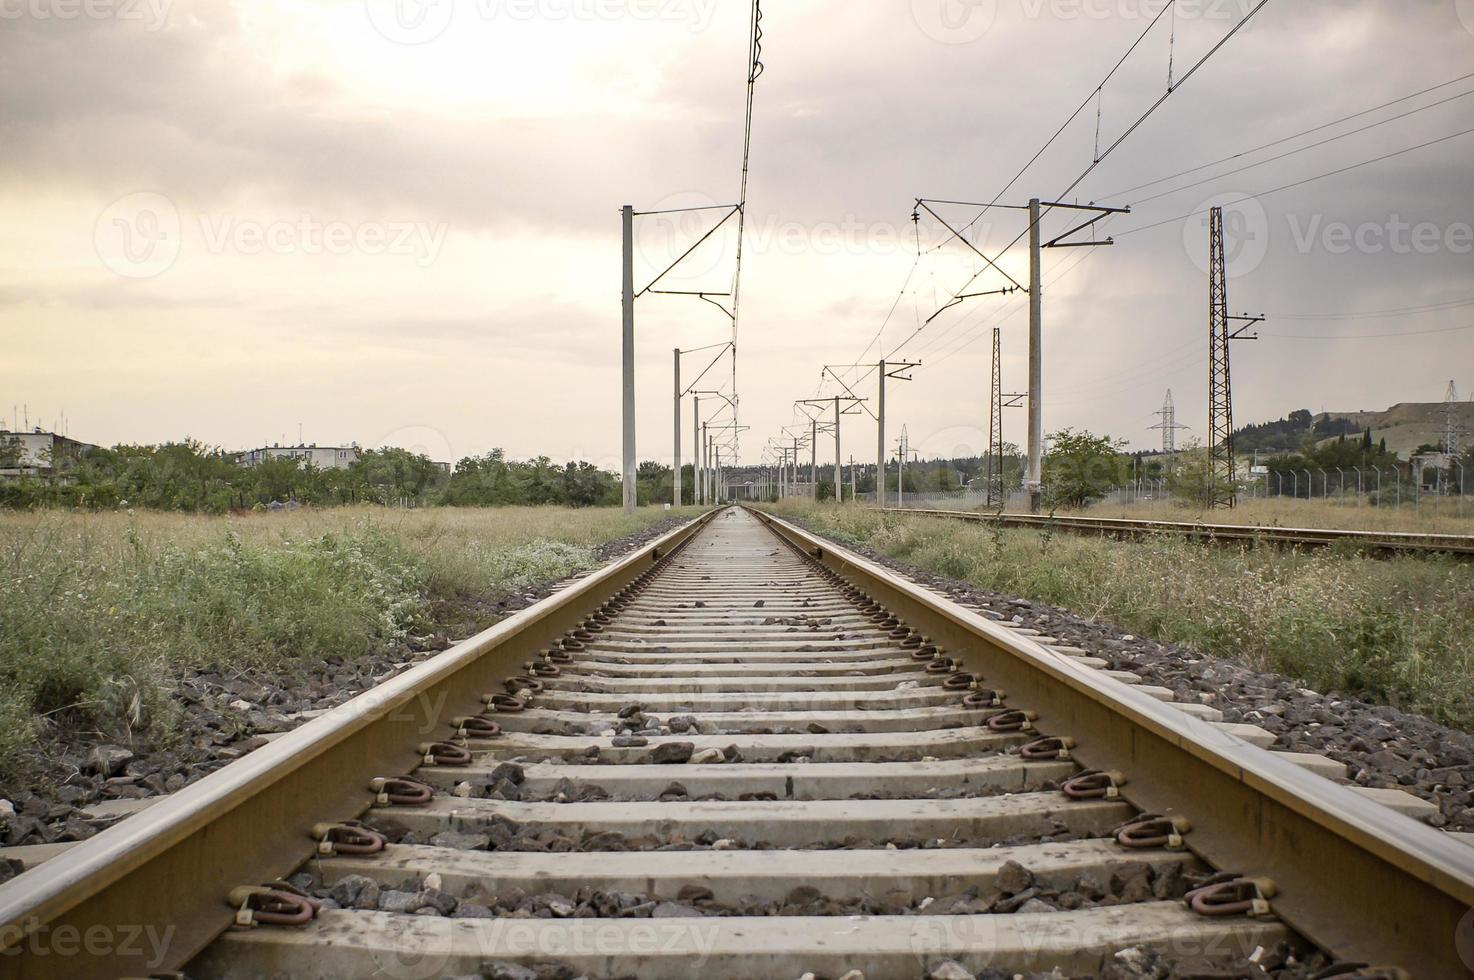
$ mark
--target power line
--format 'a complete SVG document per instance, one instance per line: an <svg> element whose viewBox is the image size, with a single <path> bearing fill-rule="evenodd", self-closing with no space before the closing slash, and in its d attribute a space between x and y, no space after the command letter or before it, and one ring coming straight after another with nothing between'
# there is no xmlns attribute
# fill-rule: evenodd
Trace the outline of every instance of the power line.
<svg viewBox="0 0 1474 980"><path fill-rule="evenodd" d="M1456 78L1368 109L1362 110L1329 122L1261 145L1169 176L1158 178L1106 196L1109 199L1117 199L1136 191L1189 174L1291 141L1392 106L1474 77L1474 72ZM1411 111L1417 112L1443 103L1439 102ZM1452 98L1458 98L1471 93L1466 92ZM1383 122L1403 117L1399 115Z"/></svg>
<svg viewBox="0 0 1474 980"><path fill-rule="evenodd" d="M1140 115L1105 151L1097 156L1065 190L1055 196L1055 200L1064 200L1106 159L1150 117L1159 108L1240 31L1271 0L1260 1L1195 63L1175 86L1170 88ZM1035 223L1031 221L1026 228L998 253L999 258L1032 231ZM956 299L986 270L986 266L966 281L952 296L952 300ZM1047 207L1040 218L1052 211L1054 207ZM900 351L898 346L888 357Z"/></svg>
<svg viewBox="0 0 1474 980"><path fill-rule="evenodd" d="M731 352L732 356L731 385L734 400L740 402L738 391L738 338L741 276L749 179L756 82L765 70L762 60L762 37L760 0L753 0L748 51L748 70L738 216L737 242L732 291L732 329ZM734 423L741 422L734 405Z"/></svg>
<svg viewBox="0 0 1474 980"><path fill-rule="evenodd" d="M1474 305L1474 298L1443 303L1395 309L1352 313L1274 314L1270 314L1274 319L1297 320L1341 320L1368 319L1440 311Z"/></svg>
<svg viewBox="0 0 1474 980"><path fill-rule="evenodd" d="M1271 333L1263 335L1269 339L1287 339L1333 341L1403 337L1457 332L1474 329L1474 323L1466 325L1410 331L1402 331L1332 335L1293 334Z"/></svg>
<svg viewBox="0 0 1474 980"><path fill-rule="evenodd" d="M1111 80L1155 26L1167 10L1171 9L1175 11L1175 0L1169 0L1137 37L1115 64L1058 128L1020 169L969 222L962 226L964 230L972 227L993 207L1055 142L1059 137L1099 93L1102 88ZM894 305L879 331L855 362L863 362L866 356L875 345L894 311ZM954 233L927 251L936 251L942 248L954 237L961 237ZM914 265L907 277L908 285L915 269ZM898 345L887 357L892 356L900 350ZM1004 252L1020 239L1016 239L1005 248ZM868 374L856 379L856 384L867 376ZM906 286L902 285L901 295L905 294ZM918 240L918 263L921 254Z"/></svg>
<svg viewBox="0 0 1474 980"><path fill-rule="evenodd" d="M1270 195L1354 170L1457 138L1474 133L1474 129L1465 130L1363 161L1341 168L1270 189L1242 196L1239 200L1261 199ZM1133 228L1117 233L1120 237L1187 219L1203 212L1196 211Z"/></svg>
<svg viewBox="0 0 1474 980"><path fill-rule="evenodd" d="M1282 160L1294 155L1324 146L1342 139L1350 137L1428 109L1474 94L1474 90L1469 90L1431 104L1334 136L1255 162L1170 189L1148 197L1136 200L1134 204L1139 205L1264 165Z"/></svg>

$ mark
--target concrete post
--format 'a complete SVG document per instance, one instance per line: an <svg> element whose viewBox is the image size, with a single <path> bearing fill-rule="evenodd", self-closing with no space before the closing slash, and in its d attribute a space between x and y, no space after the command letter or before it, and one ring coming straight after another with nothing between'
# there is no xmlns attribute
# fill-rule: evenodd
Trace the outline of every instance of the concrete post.
<svg viewBox="0 0 1474 980"><path fill-rule="evenodd" d="M793 442L791 472L792 486L796 497L797 495L797 489L798 485L797 481L799 474L799 441L798 437L793 437Z"/></svg>
<svg viewBox="0 0 1474 980"><path fill-rule="evenodd" d="M843 503L842 482L842 466L840 420L841 411L840 400L837 396L834 400L835 417L834 428L835 462L834 467L834 483L835 503Z"/></svg>
<svg viewBox="0 0 1474 980"><path fill-rule="evenodd" d="M674 433L673 470L673 506L680 507L682 502L681 423L680 411L681 399L680 366L680 351L677 347L674 352Z"/></svg>
<svg viewBox="0 0 1474 980"><path fill-rule="evenodd" d="M885 416L886 362L883 358L879 362L877 435L876 506L882 509L885 505L885 467L886 455L885 432Z"/></svg>
<svg viewBox="0 0 1474 980"><path fill-rule="evenodd" d="M693 502L698 505L704 504L703 489L702 464L701 421L699 404L700 400L699 395L693 395Z"/></svg>
<svg viewBox="0 0 1474 980"><path fill-rule="evenodd" d="M812 497L817 504L817 419L811 419L811 465L810 470Z"/></svg>
<svg viewBox="0 0 1474 980"><path fill-rule="evenodd" d="M622 359L623 495L623 506L625 513L633 513L637 500L635 479L636 469L634 366L634 288L633 263L633 207L626 204L622 210L623 277L622 326Z"/></svg>
<svg viewBox="0 0 1474 980"><path fill-rule="evenodd" d="M1026 479L1031 513L1039 513L1041 508L1042 462L1042 296L1040 212L1040 200L1036 198L1029 201L1030 228L1029 233L1030 277L1029 340L1028 352L1029 368L1028 470Z"/></svg>

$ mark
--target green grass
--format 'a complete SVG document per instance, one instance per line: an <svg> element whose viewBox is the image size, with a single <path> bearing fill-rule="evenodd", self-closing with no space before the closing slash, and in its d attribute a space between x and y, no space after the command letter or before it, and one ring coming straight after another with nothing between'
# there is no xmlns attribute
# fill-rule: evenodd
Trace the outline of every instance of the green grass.
<svg viewBox="0 0 1474 980"><path fill-rule="evenodd" d="M879 514L865 507L780 507L839 542L863 545L926 570L999 592L1051 603L1164 642L1174 642L1259 669L1283 673L1319 690L1341 692L1418 713L1465 730L1474 729L1474 566L1444 558L1403 557L1381 560L1335 550L1299 553L1266 546L1241 549L1210 547L1169 537L1126 542L906 515Z"/></svg>
<svg viewBox="0 0 1474 980"><path fill-rule="evenodd" d="M407 511L365 508L238 517L40 512L0 514L0 784L21 776L32 745L61 726L109 739L167 740L176 709L171 695L181 674L196 668L277 670L337 657L352 658L446 627L464 630L488 624L485 601L593 566L598 545L644 528L672 513L648 508L630 517L612 509L509 508L489 510L440 509Z"/></svg>

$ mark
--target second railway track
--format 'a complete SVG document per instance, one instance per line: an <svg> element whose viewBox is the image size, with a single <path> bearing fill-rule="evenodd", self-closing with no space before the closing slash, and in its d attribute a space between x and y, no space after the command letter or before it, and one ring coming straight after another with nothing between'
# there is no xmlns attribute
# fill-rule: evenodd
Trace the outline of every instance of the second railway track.
<svg viewBox="0 0 1474 980"><path fill-rule="evenodd" d="M1335 773L1329 760L1263 751L1253 730L1217 724L1200 706L1180 705L1045 638L1020 635L779 520L730 508L668 536L0 887L0 972L22 976L117 976L183 970L191 977L507 977L904 978L1027 973L1144 976L1307 977L1335 959L1404 968L1420 978L1466 977L1474 850L1317 773ZM58 929L167 928L165 953L55 956ZM290 876L312 899L277 881Z"/></svg>

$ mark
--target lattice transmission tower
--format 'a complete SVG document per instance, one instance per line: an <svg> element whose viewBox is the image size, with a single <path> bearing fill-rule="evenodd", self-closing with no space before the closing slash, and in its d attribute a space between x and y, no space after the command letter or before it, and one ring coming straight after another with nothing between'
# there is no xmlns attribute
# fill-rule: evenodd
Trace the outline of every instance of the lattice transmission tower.
<svg viewBox="0 0 1474 980"><path fill-rule="evenodd" d="M1001 381L1001 328L993 327L993 339L991 389L989 405L989 443L985 469L987 501L988 506L1001 506L1006 502L1003 451L1003 409L1022 407L1024 394L1003 393Z"/></svg>
<svg viewBox="0 0 1474 980"><path fill-rule="evenodd" d="M1459 397L1455 382L1451 379L1446 393L1445 404L1445 419L1444 448L1445 452L1451 455L1456 455L1463 440L1468 434L1459 417L1458 411Z"/></svg>
<svg viewBox="0 0 1474 980"><path fill-rule="evenodd" d="M1209 221L1209 425L1208 429L1209 487L1212 506L1216 508L1233 508L1237 502L1233 447L1233 426L1230 342L1239 339L1257 339L1257 335L1245 335L1249 325L1264 321L1264 317L1230 316L1228 312L1225 251L1222 207L1212 207ZM1244 325L1235 329L1233 322L1240 322Z"/></svg>
<svg viewBox="0 0 1474 980"><path fill-rule="evenodd" d="M1175 409L1171 390L1167 389L1162 409L1152 414L1160 417L1162 421L1149 429L1162 431L1162 451L1165 456L1174 456L1176 451L1175 438L1176 431L1190 428L1184 424L1180 424L1175 421Z"/></svg>
<svg viewBox="0 0 1474 980"><path fill-rule="evenodd" d="M1226 278L1221 207L1213 207L1210 212L1209 301L1209 418L1208 439L1210 492L1212 506L1232 508L1236 502L1234 489L1232 404Z"/></svg>

